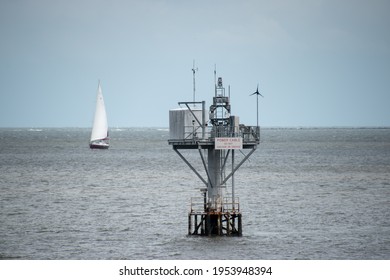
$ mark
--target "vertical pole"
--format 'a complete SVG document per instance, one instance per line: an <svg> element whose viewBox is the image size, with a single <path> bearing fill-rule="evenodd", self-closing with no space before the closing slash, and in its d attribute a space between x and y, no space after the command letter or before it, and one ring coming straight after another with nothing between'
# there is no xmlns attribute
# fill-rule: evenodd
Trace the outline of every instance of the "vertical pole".
<svg viewBox="0 0 390 280"><path fill-rule="evenodd" d="M213 148L208 148L208 171L209 175L208 192L208 197L209 207L213 210L218 210L219 203L222 198L221 195L221 164L220 166L221 158L221 150L216 150Z"/></svg>
<svg viewBox="0 0 390 280"><path fill-rule="evenodd" d="M228 212L225 217L226 217L226 223L227 235L230 235L230 212Z"/></svg>
<svg viewBox="0 0 390 280"><path fill-rule="evenodd" d="M234 213L235 209L235 187L234 183L235 185L234 176L234 161L235 153L233 148L232 150L232 174L233 172L232 179L232 209Z"/></svg>
<svg viewBox="0 0 390 280"><path fill-rule="evenodd" d="M201 235L205 235L205 214L201 214Z"/></svg>
<svg viewBox="0 0 390 280"><path fill-rule="evenodd" d="M211 236L211 223L210 214L209 211L206 215L206 232L208 236Z"/></svg>
<svg viewBox="0 0 390 280"><path fill-rule="evenodd" d="M258 98L259 94L256 94L257 100L257 128L259 126L258 123L259 118L258 113Z"/></svg>
<svg viewBox="0 0 390 280"><path fill-rule="evenodd" d="M197 70L197 68L195 68L195 60L193 60L193 69L192 67L193 75L193 101L195 104L195 73Z"/></svg>
<svg viewBox="0 0 390 280"><path fill-rule="evenodd" d="M242 236L242 223L241 214L239 214L238 217L238 235L241 236Z"/></svg>
<svg viewBox="0 0 390 280"><path fill-rule="evenodd" d="M188 217L188 235L191 235L191 214L189 214Z"/></svg>
<svg viewBox="0 0 390 280"><path fill-rule="evenodd" d="M206 194L207 190L205 190L204 193L204 212L208 211L207 210L207 195Z"/></svg>
<svg viewBox="0 0 390 280"><path fill-rule="evenodd" d="M220 235L222 235L222 213L220 212L219 211L217 223L218 229L218 235L222 236Z"/></svg>
<svg viewBox="0 0 390 280"><path fill-rule="evenodd" d="M236 231L235 224L235 220L237 216L234 212L231 217L232 225L232 231L234 234L235 229Z"/></svg>
<svg viewBox="0 0 390 280"><path fill-rule="evenodd" d="M197 218L197 214L195 214L195 220L194 225L195 223L195 229L194 234L196 234L197 236L198 232L198 227Z"/></svg>
<svg viewBox="0 0 390 280"><path fill-rule="evenodd" d="M206 120L205 102L206 101L202 101L202 139L205 139L206 122L205 120Z"/></svg>
<svg viewBox="0 0 390 280"><path fill-rule="evenodd" d="M215 98L217 95L217 91L216 76L216 65L215 63L214 72L214 77L215 91Z"/></svg>

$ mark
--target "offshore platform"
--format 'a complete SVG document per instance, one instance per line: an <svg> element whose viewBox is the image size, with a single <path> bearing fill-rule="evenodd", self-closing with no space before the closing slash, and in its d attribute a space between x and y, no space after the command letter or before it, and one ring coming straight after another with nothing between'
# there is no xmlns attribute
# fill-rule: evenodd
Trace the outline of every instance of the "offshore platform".
<svg viewBox="0 0 390 280"><path fill-rule="evenodd" d="M214 236L212 235L242 236L242 215L240 209L239 198L235 196L235 186L234 175L244 162L252 155L260 141L260 131L259 126L246 126L239 123L239 116L231 116L230 89L227 95L221 78L216 79L216 74L214 70L215 90L212 106L210 106L206 117L206 101L195 102L195 69L194 74L194 100L190 102L178 102L180 108L169 110L169 125L170 137L168 142L179 156L204 184L200 189L202 195L197 198L192 198L188 218L188 234L193 235ZM201 164L194 165L179 150L197 150L200 157ZM238 163L235 158L237 149L244 155ZM247 149L250 151L246 155L240 150ZM204 171L198 171L200 165Z"/></svg>

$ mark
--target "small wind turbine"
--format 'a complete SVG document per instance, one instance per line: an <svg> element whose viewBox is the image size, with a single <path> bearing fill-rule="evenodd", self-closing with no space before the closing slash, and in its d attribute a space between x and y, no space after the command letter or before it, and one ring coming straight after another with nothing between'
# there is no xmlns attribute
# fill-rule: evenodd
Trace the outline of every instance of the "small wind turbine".
<svg viewBox="0 0 390 280"><path fill-rule="evenodd" d="M257 88L256 92L255 92L249 95L251 96L256 94L257 102L257 127L259 126L258 123L259 118L258 113L258 96L260 95L261 97L265 97L261 94L260 93L258 89L259 88L259 84L257 84Z"/></svg>

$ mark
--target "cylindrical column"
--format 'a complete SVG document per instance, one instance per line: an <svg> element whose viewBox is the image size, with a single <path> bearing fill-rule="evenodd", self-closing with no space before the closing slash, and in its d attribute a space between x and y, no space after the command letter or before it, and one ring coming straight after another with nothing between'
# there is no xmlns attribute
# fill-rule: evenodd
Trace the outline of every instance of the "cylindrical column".
<svg viewBox="0 0 390 280"><path fill-rule="evenodd" d="M213 149L208 149L208 171L210 176L208 184L208 201L210 205L211 210L219 211L221 209L217 209L221 205L222 199L222 190L220 185L221 183L221 150L217 150Z"/></svg>

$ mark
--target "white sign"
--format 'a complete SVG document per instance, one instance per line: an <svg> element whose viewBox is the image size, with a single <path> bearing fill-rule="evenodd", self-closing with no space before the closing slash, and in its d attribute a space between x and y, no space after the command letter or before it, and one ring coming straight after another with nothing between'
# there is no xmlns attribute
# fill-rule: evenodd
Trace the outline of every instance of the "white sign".
<svg viewBox="0 0 390 280"><path fill-rule="evenodd" d="M240 137L218 137L220 138L215 138L215 148L216 150L235 149L243 149L242 138Z"/></svg>

